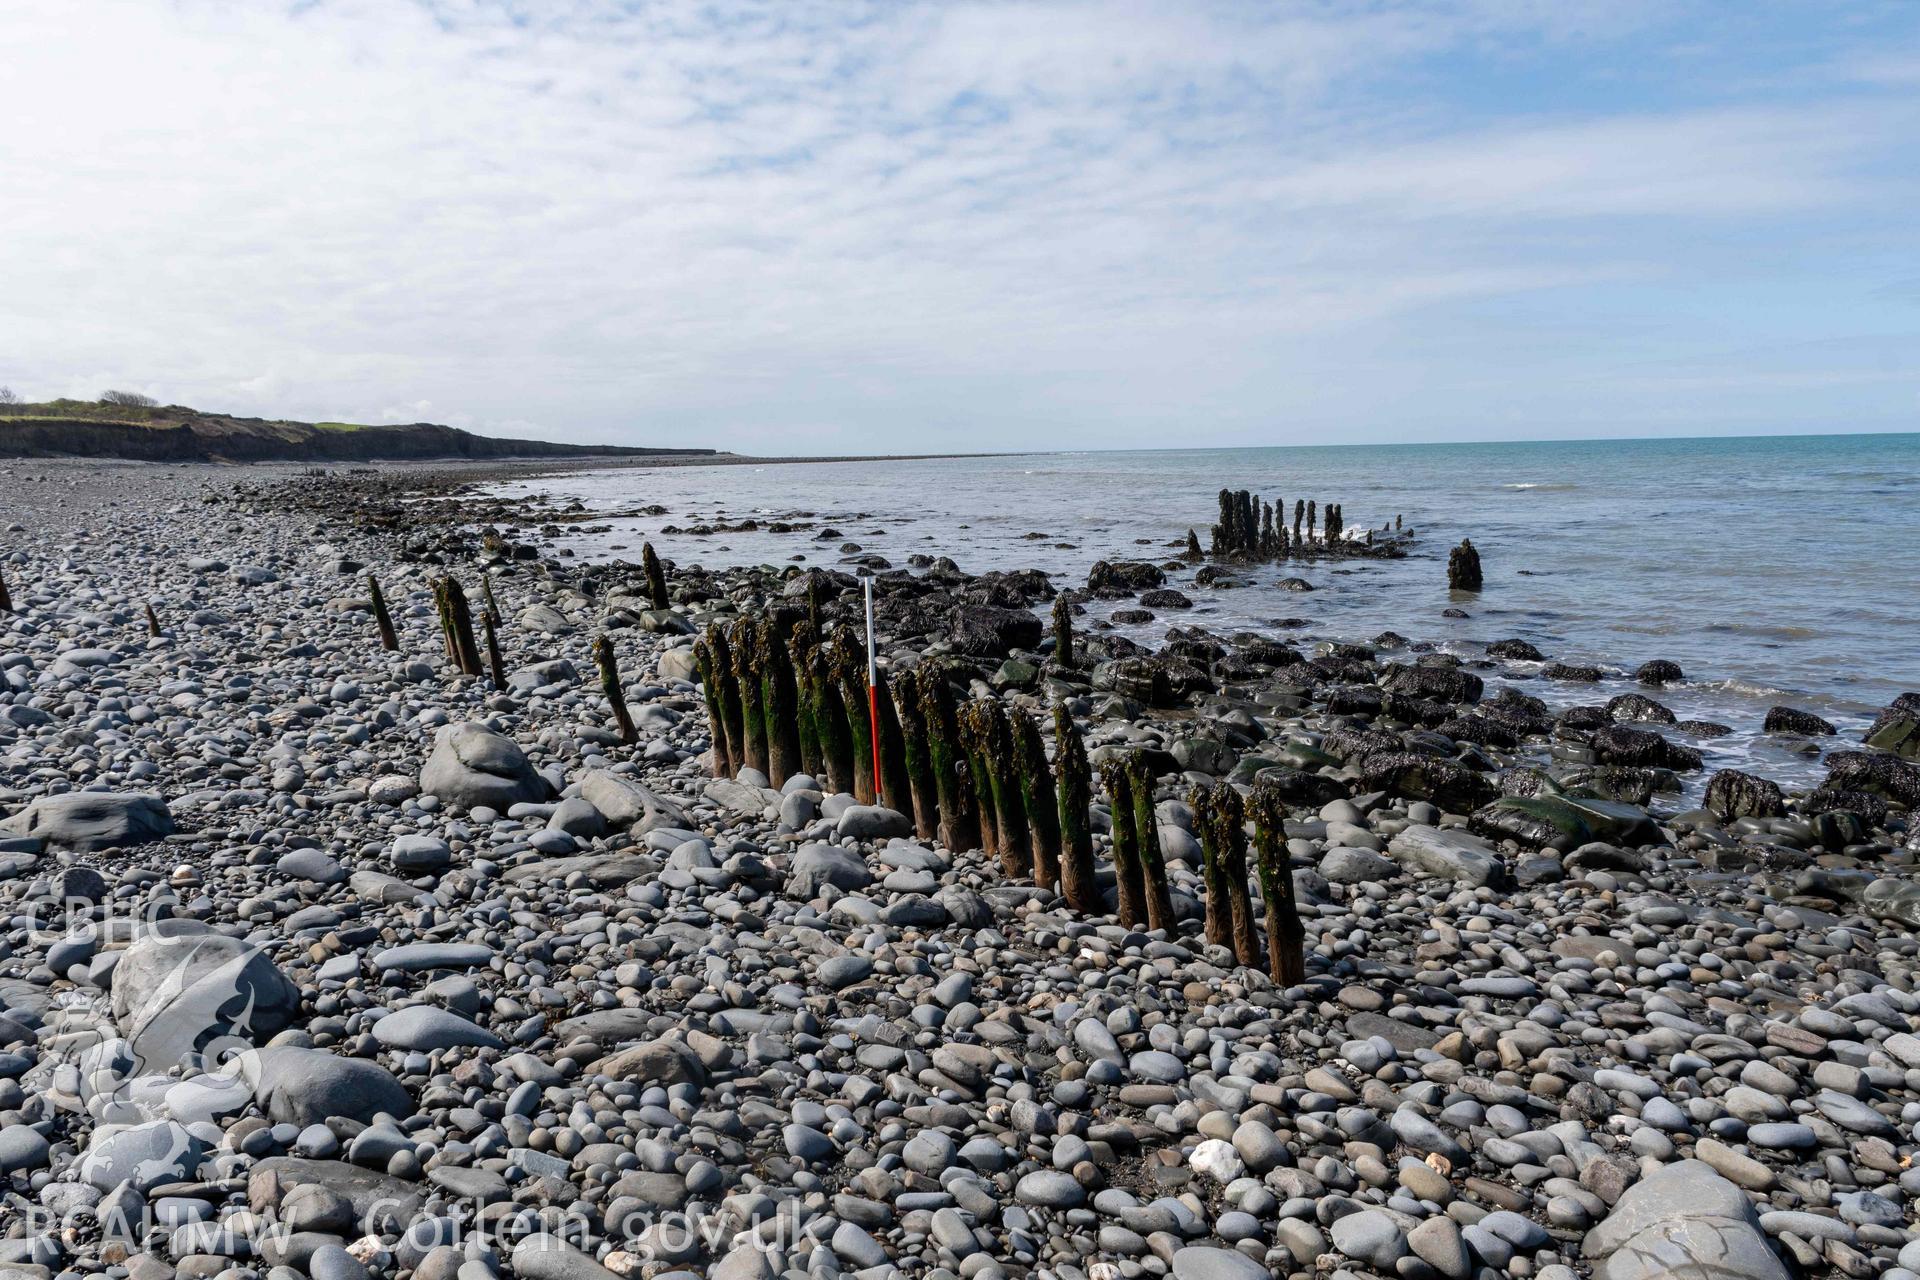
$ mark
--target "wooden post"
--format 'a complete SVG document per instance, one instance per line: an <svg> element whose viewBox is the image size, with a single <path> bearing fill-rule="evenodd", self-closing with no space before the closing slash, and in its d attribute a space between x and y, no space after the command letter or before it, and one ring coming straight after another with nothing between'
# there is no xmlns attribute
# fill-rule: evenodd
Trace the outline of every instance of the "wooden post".
<svg viewBox="0 0 1920 1280"><path fill-rule="evenodd" d="M1226 883L1226 866L1218 830L1215 790L1197 786L1189 793L1189 805L1193 811L1203 854L1203 879L1205 892L1204 929L1208 945L1231 946L1231 914Z"/></svg>
<svg viewBox="0 0 1920 1280"><path fill-rule="evenodd" d="M159 638L161 634L161 627L151 602L144 602L145 619L147 627L147 631L150 638Z"/></svg>
<svg viewBox="0 0 1920 1280"><path fill-rule="evenodd" d="M593 643L592 650L599 672L602 689L611 706L623 743L629 745L636 743L638 735L625 700L610 639L603 632Z"/></svg>
<svg viewBox="0 0 1920 1280"><path fill-rule="evenodd" d="M383 649L390 652L399 650L399 640L381 588L375 576L369 573L367 578L372 608L378 628Z"/></svg>
<svg viewBox="0 0 1920 1280"><path fill-rule="evenodd" d="M767 725L760 672L762 657L759 653L752 620L741 619L732 626L730 639L735 683L739 691L742 713L742 765L770 777L768 745L766 734Z"/></svg>
<svg viewBox="0 0 1920 1280"><path fill-rule="evenodd" d="M1072 620L1072 605L1069 593L1062 591L1056 597L1051 611L1052 627L1055 642L1054 659L1062 669L1071 669L1076 666L1074 636Z"/></svg>
<svg viewBox="0 0 1920 1280"><path fill-rule="evenodd" d="M2 573L0 575L0 614L8 614L14 612L14 607Z"/></svg>
<svg viewBox="0 0 1920 1280"><path fill-rule="evenodd" d="M799 754L800 771L824 784L822 746L817 692L812 679L809 656L814 638L810 625L803 619L789 631L784 640L787 668L794 685L794 705Z"/></svg>
<svg viewBox="0 0 1920 1280"><path fill-rule="evenodd" d="M1269 973L1274 982L1286 988L1305 982L1304 929L1298 915L1284 832L1286 804L1275 784L1257 783L1249 800L1255 821L1255 846L1266 916Z"/></svg>
<svg viewBox="0 0 1920 1280"><path fill-rule="evenodd" d="M774 789L782 786L786 779L801 771L796 680L789 664L789 653L785 636L774 616L764 615L752 629L760 674L762 709L765 716L769 782Z"/></svg>
<svg viewBox="0 0 1920 1280"><path fill-rule="evenodd" d="M1053 774L1048 763L1041 734L1031 716L1017 709L1009 714L1012 742L1029 836L1033 879L1038 887L1056 891L1060 881L1061 834Z"/></svg>
<svg viewBox="0 0 1920 1280"><path fill-rule="evenodd" d="M437 587L449 655L462 674L478 677L483 674L478 645L474 635L471 615L465 595L456 580L449 575L441 579Z"/></svg>
<svg viewBox="0 0 1920 1280"><path fill-rule="evenodd" d="M1226 916L1230 943L1240 964L1254 966L1260 964L1260 949L1249 889L1243 806L1238 792L1229 782L1221 781L1213 787L1213 839L1218 845L1223 871L1225 898L1222 913Z"/></svg>
<svg viewBox="0 0 1920 1280"><path fill-rule="evenodd" d="M1134 809L1130 776L1124 760L1110 759L1101 766L1101 775L1109 796L1112 817L1111 844L1116 884L1116 918L1124 925L1139 927L1146 923L1145 899L1146 889L1135 836Z"/></svg>
<svg viewBox="0 0 1920 1280"><path fill-rule="evenodd" d="M494 627L502 626L503 620L496 601L491 583L491 572L483 572L482 583L482 592L485 617Z"/></svg>
<svg viewBox="0 0 1920 1280"><path fill-rule="evenodd" d="M733 777L745 764L745 710L738 680L736 663L727 630L717 624L709 625L706 635L706 643L712 655L712 668L722 720L722 730L726 746L727 777Z"/></svg>
<svg viewBox="0 0 1920 1280"><path fill-rule="evenodd" d="M940 829L939 792L934 771L920 685L923 673L912 667L891 672L889 683L893 713L900 730L903 760L916 836L924 840L937 839Z"/></svg>
<svg viewBox="0 0 1920 1280"><path fill-rule="evenodd" d="M648 542L643 544L642 559L652 608L656 610L665 610L671 607L663 567L652 545Z"/></svg>
<svg viewBox="0 0 1920 1280"><path fill-rule="evenodd" d="M1479 592L1483 585L1483 573L1479 554L1469 539L1463 538L1462 542L1450 552L1447 571L1449 588L1453 590Z"/></svg>
<svg viewBox="0 0 1920 1280"><path fill-rule="evenodd" d="M734 774L721 681L712 646L706 637L694 645L695 658L700 677L710 725L712 771L716 778L730 778Z"/></svg>
<svg viewBox="0 0 1920 1280"><path fill-rule="evenodd" d="M910 817L916 816L912 781L908 767L905 735L899 712L894 675L882 669L875 671L876 719L879 727L880 792L887 806Z"/></svg>
<svg viewBox="0 0 1920 1280"><path fill-rule="evenodd" d="M1136 751L1129 756L1127 763L1133 809L1133 822L1145 893L1145 907L1149 929L1163 931L1171 938L1176 931L1153 797L1153 780L1148 771L1146 753Z"/></svg>
<svg viewBox="0 0 1920 1280"><path fill-rule="evenodd" d="M493 682L496 689L506 689L506 682L503 658L497 637L495 617L491 611L483 610L482 619L484 633Z"/></svg>
<svg viewBox="0 0 1920 1280"><path fill-rule="evenodd" d="M1061 844L1060 861L1061 888L1070 909L1089 915L1102 913L1101 897L1096 878L1088 813L1091 796L1091 775L1083 742L1064 700L1054 705L1058 823Z"/></svg>
<svg viewBox="0 0 1920 1280"><path fill-rule="evenodd" d="M873 767L874 745L869 718L864 648L852 628L843 626L837 629L829 646L828 660L841 705L851 751L851 792L858 804L871 805L876 801L876 781Z"/></svg>
<svg viewBox="0 0 1920 1280"><path fill-rule="evenodd" d="M919 715L924 724L927 758L938 802L940 843L955 853L983 847L979 806L970 787L970 771L965 767L968 755L956 721L952 690L943 670L925 665L917 673Z"/></svg>

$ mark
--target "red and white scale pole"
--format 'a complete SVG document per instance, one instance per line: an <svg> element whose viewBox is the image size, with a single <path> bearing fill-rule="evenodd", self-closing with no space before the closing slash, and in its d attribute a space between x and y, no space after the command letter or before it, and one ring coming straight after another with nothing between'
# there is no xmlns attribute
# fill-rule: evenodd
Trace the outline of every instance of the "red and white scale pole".
<svg viewBox="0 0 1920 1280"><path fill-rule="evenodd" d="M881 770L880 730L878 721L877 668L874 633L874 605L873 578L870 574L864 580L869 719L873 785L877 799L885 800Z"/></svg>

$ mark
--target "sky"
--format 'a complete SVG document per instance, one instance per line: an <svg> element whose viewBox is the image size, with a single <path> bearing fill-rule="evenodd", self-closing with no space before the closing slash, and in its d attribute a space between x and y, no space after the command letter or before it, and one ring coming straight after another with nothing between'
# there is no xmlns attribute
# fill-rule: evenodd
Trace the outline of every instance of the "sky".
<svg viewBox="0 0 1920 1280"><path fill-rule="evenodd" d="M627 0L5 0L0 28L0 383L33 400L119 388L240 415L367 422L440 421L498 435L803 454L1920 430L1920 4L1517 0L1322 3Z"/></svg>

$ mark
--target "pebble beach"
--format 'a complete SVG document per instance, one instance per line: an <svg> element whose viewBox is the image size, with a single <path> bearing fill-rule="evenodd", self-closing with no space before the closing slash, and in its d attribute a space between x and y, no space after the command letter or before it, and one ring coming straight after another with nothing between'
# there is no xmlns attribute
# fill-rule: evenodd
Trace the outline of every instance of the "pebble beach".
<svg viewBox="0 0 1920 1280"><path fill-rule="evenodd" d="M306 474L300 468L16 463L0 523L0 887L0 1279L365 1280L880 1277L1234 1280L1320 1275L1416 1280L1840 1276L1919 1280L1920 966L1920 697L1903 693L1863 729L1785 707L1776 729L1812 743L1818 786L1700 767L1647 666L1573 703L1531 695L1556 656L1516 644L1467 661L1423 646L1415 620L1372 645L1300 645L1283 635L1169 633L1155 652L1089 621L1070 664L1040 622L1053 603L1205 592L1204 572L1169 549L1116 546L1093 578L971 573L936 560L875 568L887 669L942 663L960 691L1052 724L1062 705L1095 761L1144 752L1174 920L1159 930L1080 910L981 851L924 838L906 802L865 803L811 775L715 774L712 727L693 645L711 624L790 602L801 567L668 565L669 608L654 608L639 564L578 562L460 509L505 469ZM1306 981L1286 987L1207 938L1204 861L1191 792L1264 779L1290 787L1283 843L1305 941ZM501 679L462 673L444 648L432 582L449 574L497 602ZM836 625L859 616L858 564L809 571ZM591 648L608 639L637 740L623 742ZM1098 793L1087 815L1107 892L1112 815ZM400 644L383 650L366 582L377 577Z"/></svg>

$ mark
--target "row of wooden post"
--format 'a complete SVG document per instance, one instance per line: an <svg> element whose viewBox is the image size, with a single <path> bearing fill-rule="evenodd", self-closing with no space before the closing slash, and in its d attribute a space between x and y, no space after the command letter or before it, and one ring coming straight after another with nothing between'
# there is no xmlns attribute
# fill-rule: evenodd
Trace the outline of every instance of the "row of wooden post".
<svg viewBox="0 0 1920 1280"><path fill-rule="evenodd" d="M1091 916L1105 911L1096 876L1089 816L1093 776L1081 736L1064 702L1053 707L1055 755L1049 763L1040 727L1032 715L992 699L959 700L946 670L936 663L880 673L876 684L880 777L874 776L863 646L850 626L819 634L816 611L787 609L708 628L694 650L712 727L714 776L732 778L743 768L758 770L776 787L798 773L813 776L829 793L848 792L862 805L881 801L912 818L917 835L956 851L978 848L998 860L1003 873L1060 893L1071 909ZM1103 764L1100 774L1112 804L1116 913L1123 924L1173 932L1174 921L1146 754L1134 751ZM1250 899L1242 801L1230 784L1222 783L1191 796L1206 856L1207 938L1231 948L1243 965L1262 965ZM1284 804L1274 788L1261 786L1250 804L1269 935L1265 965L1276 981L1292 985L1304 980L1303 940L1284 848ZM1057 637L1072 635L1066 611L1055 609Z"/></svg>
<svg viewBox="0 0 1920 1280"><path fill-rule="evenodd" d="M1328 502L1322 510L1315 500L1295 500L1291 536L1286 524L1286 504L1283 498L1268 504L1250 491L1222 489L1218 495L1220 518L1211 528L1211 557L1215 559L1277 561L1305 553L1317 537L1316 526L1324 523L1323 545L1332 546L1342 541L1345 530L1342 504ZM1196 534L1189 530L1188 557L1198 558L1200 545Z"/></svg>

